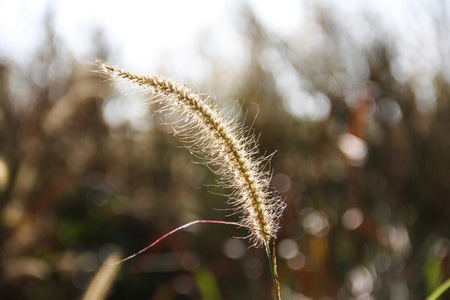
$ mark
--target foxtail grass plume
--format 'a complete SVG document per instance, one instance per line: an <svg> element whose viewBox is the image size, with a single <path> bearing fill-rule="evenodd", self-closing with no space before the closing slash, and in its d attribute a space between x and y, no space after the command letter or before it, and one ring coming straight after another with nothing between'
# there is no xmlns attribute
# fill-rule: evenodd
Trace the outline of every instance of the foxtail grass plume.
<svg viewBox="0 0 450 300"><path fill-rule="evenodd" d="M151 92L153 101L158 103L160 111L167 114L177 114L177 120L173 125L175 134L193 153L204 161L220 178L221 183L226 187L232 189L229 199L235 210L241 214L240 223L250 230L249 238L254 246L264 246L267 250L271 237L275 237L279 227L279 220L284 208L284 204L279 195L270 189L271 173L267 168L270 156L254 158L258 152L255 136L234 118L226 120L223 111L210 98L199 96L186 87L161 76L141 76L100 62L99 67L110 79L122 79L130 82L139 87Z"/></svg>

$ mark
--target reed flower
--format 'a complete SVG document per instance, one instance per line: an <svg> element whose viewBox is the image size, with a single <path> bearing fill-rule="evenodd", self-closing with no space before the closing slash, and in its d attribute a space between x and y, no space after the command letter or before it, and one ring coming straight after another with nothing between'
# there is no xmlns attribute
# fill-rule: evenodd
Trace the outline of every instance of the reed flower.
<svg viewBox="0 0 450 300"><path fill-rule="evenodd" d="M232 189L229 199L235 210L241 213L240 223L250 229L249 238L254 246L268 246L271 237L275 237L279 227L279 219L284 208L284 204L278 195L270 189L271 173L266 168L271 156L254 158L258 151L255 136L234 118L228 120L223 117L224 113L210 98L200 97L185 86L160 76L144 76L131 73L125 70L100 63L100 69L112 79L123 79L129 81L153 94L152 100L159 104L159 110L167 114L177 114L177 121L172 124L176 136L198 157L202 159L214 172L220 176L220 181L224 186Z"/></svg>

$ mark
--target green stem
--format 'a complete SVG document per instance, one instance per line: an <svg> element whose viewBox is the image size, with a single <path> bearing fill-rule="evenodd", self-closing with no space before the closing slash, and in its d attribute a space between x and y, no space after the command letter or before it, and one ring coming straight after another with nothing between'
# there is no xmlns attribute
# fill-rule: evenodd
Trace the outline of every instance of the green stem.
<svg viewBox="0 0 450 300"><path fill-rule="evenodd" d="M266 253L268 258L269 264L270 269L273 281L274 288L275 292L276 300L281 300L280 288L278 278L277 269L276 256L275 247L276 241L277 240L273 239L272 246L272 252L270 249L270 239L266 244L265 242L266 249Z"/></svg>
<svg viewBox="0 0 450 300"><path fill-rule="evenodd" d="M448 278L445 282L440 285L431 295L426 298L426 300L434 300L438 298L441 295L448 289L450 288L450 278Z"/></svg>

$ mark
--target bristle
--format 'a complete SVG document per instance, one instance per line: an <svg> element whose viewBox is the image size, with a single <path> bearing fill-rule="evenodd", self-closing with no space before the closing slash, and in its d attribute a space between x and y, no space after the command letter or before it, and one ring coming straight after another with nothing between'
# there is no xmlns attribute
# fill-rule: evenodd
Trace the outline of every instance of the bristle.
<svg viewBox="0 0 450 300"><path fill-rule="evenodd" d="M229 121L222 117L222 112L211 102L210 98L203 98L193 93L186 87L159 76L143 76L103 64L101 64L102 71L113 79L118 78L127 80L143 88L148 89L157 96L153 99L160 104L160 110L168 114L176 113L180 115L176 136L188 146L190 150L200 157L211 167L216 166L215 172L221 176L221 182L227 187L232 189L229 200L236 210L242 213L241 224L256 230L251 230L249 237L255 246L268 245L271 236L276 236L279 226L279 219L284 208L284 204L279 196L269 189L269 185L271 178L271 173L265 169L269 161L269 157L254 158L254 154L258 152L254 135L244 135L248 130L234 120Z"/></svg>

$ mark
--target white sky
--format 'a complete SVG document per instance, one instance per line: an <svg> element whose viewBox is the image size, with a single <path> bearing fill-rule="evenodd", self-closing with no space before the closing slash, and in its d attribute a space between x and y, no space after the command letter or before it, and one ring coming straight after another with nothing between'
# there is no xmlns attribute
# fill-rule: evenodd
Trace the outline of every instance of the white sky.
<svg viewBox="0 0 450 300"><path fill-rule="evenodd" d="M97 28L104 28L108 39L112 42L113 48L119 50L120 60L124 60L133 65L152 65L161 52L171 49L185 48L192 45L198 31L212 24L216 19L220 19L226 10L226 1L220 0L211 1L199 0L184 1L176 0L156 1L152 0L148 1L130 0L125 1L103 0L0 0L0 51L23 61L33 53L33 47L42 40L42 21L44 12L48 7L55 15L56 34L64 40L77 57L85 57L90 53L92 29Z"/></svg>
<svg viewBox="0 0 450 300"><path fill-rule="evenodd" d="M100 0L0 0L0 53L26 63L33 54L35 48L43 38L42 23L46 9L50 9L55 15L56 32L67 44L76 56L84 58L90 53L92 28L104 28L112 47L117 50L117 61L136 68L157 66L162 53L175 52L193 55L199 36L212 28L216 33L232 40L231 16L237 12L237 6L242 1L230 0L164 0L129 0L125 1ZM271 1L252 1L252 5L258 2L261 7L258 11L267 19L272 19L272 26L281 33L294 29L299 17L298 1L288 0L276 5Z"/></svg>
<svg viewBox="0 0 450 300"><path fill-rule="evenodd" d="M86 59L90 52L92 28L104 28L108 39L117 53L117 61L129 67L138 68L147 70L157 65L162 53L182 53L184 57L194 55L199 37L209 29L221 37L215 41L229 39L233 42L233 15L238 13L237 6L246 2L237 0L129 0L125 1L107 0L0 0L0 53L15 57L18 61L25 61L33 55L34 48L43 39L42 22L44 12L48 7L55 15L55 21L58 36L62 37L76 56ZM414 30L418 27L428 27L433 25L420 13L422 6L438 13L442 8L433 1L419 1L411 3L406 0L386 1L364 1L346 0L337 2L322 0L330 6L339 6L343 16L343 23L351 24L352 20L359 21L358 16L364 8L380 12L380 21L386 29L404 33L403 38L414 37L407 34L410 29ZM300 27L302 17L305 13L305 1L295 0L247 0L249 4L272 32L283 35L289 35ZM230 46L224 52L234 51Z"/></svg>
<svg viewBox="0 0 450 300"><path fill-rule="evenodd" d="M201 62L201 58L198 53L198 41L208 33L207 43L214 49L218 59L224 59L231 65L239 66L240 60L245 59L245 44L241 43L234 27L242 0L129 0L125 1L107 0L0 0L0 56L12 58L21 63L25 64L32 59L36 47L43 39L43 26L44 12L49 8L54 14L57 35L66 43L77 59L91 61L92 28L104 28L108 39L114 52L110 62L138 72L153 72L163 65L171 68L175 76L197 81L203 76ZM338 1L322 0L325 5L339 6L337 13L343 24L353 29L352 34L356 40L369 40L370 29L362 16L362 12L369 10L378 16L379 30L405 46L397 50L403 53L396 62L401 70L418 69L422 72L431 74L444 63L437 59L440 50L426 45L433 45L440 37L429 33L435 32L429 19L447 13L439 1L375 0L369 1L347 0ZM308 12L306 8L308 1L292 0L246 0L270 31L285 37L306 32ZM428 10L436 16L420 13L424 10ZM399 72L397 78L408 76ZM308 105L295 104L296 107L308 107Z"/></svg>

